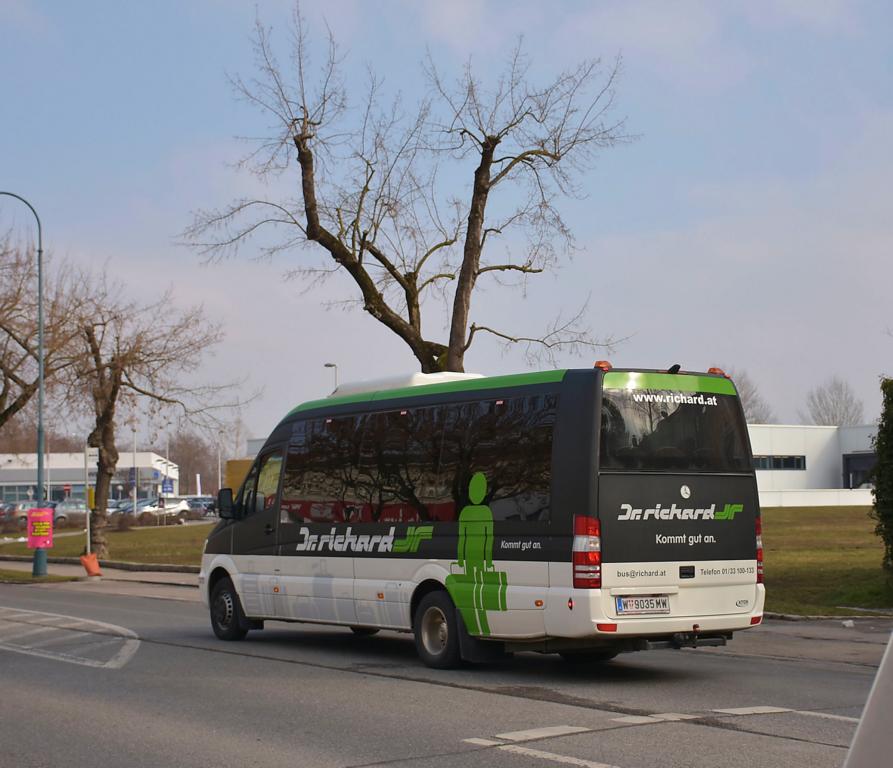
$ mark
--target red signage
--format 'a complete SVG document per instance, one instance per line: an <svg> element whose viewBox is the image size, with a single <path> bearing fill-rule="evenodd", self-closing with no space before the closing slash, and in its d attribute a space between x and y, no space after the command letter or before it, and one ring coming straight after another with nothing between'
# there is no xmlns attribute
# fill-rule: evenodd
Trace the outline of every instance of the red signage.
<svg viewBox="0 0 893 768"><path fill-rule="evenodd" d="M54 513L52 509L33 508L28 511L27 516L28 527L27 546L32 549L39 548L53 548L53 527Z"/></svg>

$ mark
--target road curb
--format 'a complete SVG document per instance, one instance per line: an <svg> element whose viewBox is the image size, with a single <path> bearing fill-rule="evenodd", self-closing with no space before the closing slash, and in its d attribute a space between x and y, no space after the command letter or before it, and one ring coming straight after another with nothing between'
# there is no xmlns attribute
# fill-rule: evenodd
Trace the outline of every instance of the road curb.
<svg viewBox="0 0 893 768"><path fill-rule="evenodd" d="M866 620L884 618L890 618L889 614L881 610L875 613L865 613L853 615L804 615L764 612L763 618L784 621L789 621L793 622L802 621L834 620L838 621L845 620Z"/></svg>

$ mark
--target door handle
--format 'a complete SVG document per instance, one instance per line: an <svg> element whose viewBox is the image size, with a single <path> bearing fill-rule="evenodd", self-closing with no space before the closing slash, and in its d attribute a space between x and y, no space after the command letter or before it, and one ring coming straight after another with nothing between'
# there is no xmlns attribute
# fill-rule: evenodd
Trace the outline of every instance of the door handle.
<svg viewBox="0 0 893 768"><path fill-rule="evenodd" d="M272 534L274 531L274 525L267 523L264 528L264 532L267 534Z"/></svg>

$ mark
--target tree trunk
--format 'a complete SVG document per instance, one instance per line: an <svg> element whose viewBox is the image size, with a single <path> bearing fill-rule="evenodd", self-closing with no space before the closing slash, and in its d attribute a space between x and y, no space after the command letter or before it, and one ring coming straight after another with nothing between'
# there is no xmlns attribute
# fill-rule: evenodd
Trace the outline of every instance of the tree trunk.
<svg viewBox="0 0 893 768"><path fill-rule="evenodd" d="M499 142L498 137L487 136L481 148L481 161L475 172L471 203L468 218L462 264L457 281L451 320L449 343L445 366L447 371L464 372L464 357L472 292L478 275L482 245L483 225L490 186L490 173L496 148Z"/></svg>
<svg viewBox="0 0 893 768"><path fill-rule="evenodd" d="M91 549L100 559L108 558L108 544L106 533L108 524L107 509L110 486L115 473L119 457L114 438L114 415L104 411L98 420L98 424L88 438L88 444L99 449L99 455L95 493L95 508L91 513L91 527L90 531Z"/></svg>

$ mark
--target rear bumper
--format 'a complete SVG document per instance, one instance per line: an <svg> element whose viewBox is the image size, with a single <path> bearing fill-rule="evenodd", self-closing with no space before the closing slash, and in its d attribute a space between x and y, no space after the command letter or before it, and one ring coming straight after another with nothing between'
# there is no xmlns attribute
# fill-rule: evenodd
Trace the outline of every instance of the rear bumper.
<svg viewBox="0 0 893 768"><path fill-rule="evenodd" d="M671 642L675 635L701 637L729 636L732 632L748 629L759 624L762 619L765 597L763 584L755 585L755 594L749 611L730 613L711 613L705 608L695 613L620 617L605 611L606 600L603 590L567 590L565 600L551 602L547 617L546 635L552 637L602 640L640 638L657 642Z"/></svg>

